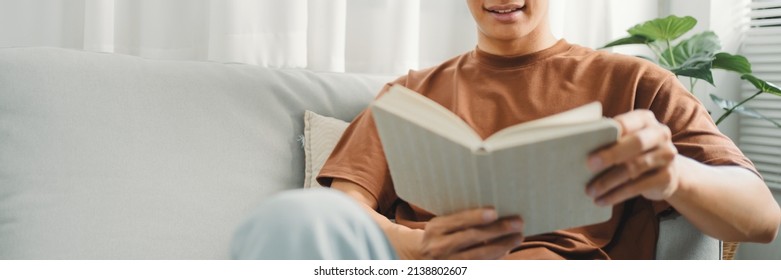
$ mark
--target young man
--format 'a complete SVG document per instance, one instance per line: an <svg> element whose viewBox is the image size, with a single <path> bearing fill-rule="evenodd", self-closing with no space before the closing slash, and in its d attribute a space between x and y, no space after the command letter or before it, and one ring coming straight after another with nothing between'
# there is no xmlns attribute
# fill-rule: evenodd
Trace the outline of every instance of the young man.
<svg viewBox="0 0 781 280"><path fill-rule="evenodd" d="M403 201L396 196L372 116L368 109L353 121L319 175L320 183L342 191L359 202L383 232L401 259L654 259L659 215L673 209L684 216L703 232L718 239L733 241L770 242L776 235L781 219L781 211L751 163L730 140L720 133L702 105L681 86L673 74L641 59L591 50L554 39L548 27L548 0L466 0L478 27L478 48L433 68L410 72L394 82L418 92L452 110L484 137L508 126L550 115L594 101L602 102L605 116L615 118L622 126L622 134L616 144L592 154L585 166L601 174L582 190L600 207L613 207L613 218L606 223L534 236L523 236L523 217L500 217L490 208L468 210L450 215L434 217L425 211Z"/></svg>

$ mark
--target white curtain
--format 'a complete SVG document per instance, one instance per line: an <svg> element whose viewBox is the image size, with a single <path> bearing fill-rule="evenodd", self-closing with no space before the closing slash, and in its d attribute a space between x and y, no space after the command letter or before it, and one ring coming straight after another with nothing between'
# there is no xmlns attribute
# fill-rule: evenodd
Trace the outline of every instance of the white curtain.
<svg viewBox="0 0 781 280"><path fill-rule="evenodd" d="M464 0L0 0L0 46L50 46L129 54L158 59L178 59L235 62L275 67L297 67L321 71L399 74L408 70L431 66L473 48L476 42L475 27ZM635 23L658 15L655 0L624 1L612 0L551 0L552 24L556 35L586 46L597 47Z"/></svg>
<svg viewBox="0 0 781 280"><path fill-rule="evenodd" d="M637 24L660 16L660 3L667 0L550 0L551 26L554 35L565 38L571 42L593 48L598 48L615 39L627 36L626 30ZM652 55L645 47L637 46L623 46L613 49L619 53Z"/></svg>

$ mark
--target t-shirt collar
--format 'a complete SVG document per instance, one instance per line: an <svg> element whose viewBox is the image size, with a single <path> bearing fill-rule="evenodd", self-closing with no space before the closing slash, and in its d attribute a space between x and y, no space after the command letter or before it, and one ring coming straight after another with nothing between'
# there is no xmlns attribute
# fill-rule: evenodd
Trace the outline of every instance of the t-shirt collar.
<svg viewBox="0 0 781 280"><path fill-rule="evenodd" d="M478 62L497 68L513 68L522 67L545 59L552 56L563 53L570 49L571 45L562 38L551 47L533 53L517 56L502 56L488 53L476 47L472 55Z"/></svg>

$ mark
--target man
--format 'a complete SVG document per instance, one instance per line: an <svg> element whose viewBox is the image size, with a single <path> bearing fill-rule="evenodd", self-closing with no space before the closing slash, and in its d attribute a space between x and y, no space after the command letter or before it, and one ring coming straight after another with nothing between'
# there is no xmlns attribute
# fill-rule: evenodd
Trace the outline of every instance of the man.
<svg viewBox="0 0 781 280"><path fill-rule="evenodd" d="M658 215L677 210L704 233L719 239L733 241L771 242L781 222L781 211L751 163L715 126L703 106L683 88L673 74L646 61L625 56L595 51L556 40L548 27L548 0L466 0L478 27L478 48L433 68L413 72L395 81L420 93L455 112L484 138L505 127L550 115L594 101L602 102L605 116L614 118L622 125L622 134L616 144L593 153L585 164L599 175L583 190L600 207L613 207L613 218L606 223L533 236L523 236L523 217L499 217L491 208L466 210L452 215L434 217L425 211L403 201L396 196L373 119L368 109L353 121L318 177L319 182L345 193L358 202L382 231L399 257L405 259L653 259L658 229Z"/></svg>

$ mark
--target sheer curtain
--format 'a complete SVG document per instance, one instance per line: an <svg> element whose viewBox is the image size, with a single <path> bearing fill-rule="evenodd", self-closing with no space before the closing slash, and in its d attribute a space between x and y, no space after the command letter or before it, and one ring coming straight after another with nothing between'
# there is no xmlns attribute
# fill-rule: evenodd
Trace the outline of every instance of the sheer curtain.
<svg viewBox="0 0 781 280"><path fill-rule="evenodd" d="M0 46L50 46L120 53L160 59L178 59L234 62L276 67L296 67L322 71L400 74L412 69L431 66L474 47L476 42L475 27L464 0L151 0L0 0ZM580 0L551 0L552 24L556 35L586 46L596 47L620 34L624 29L641 20L657 16L656 1Z"/></svg>

